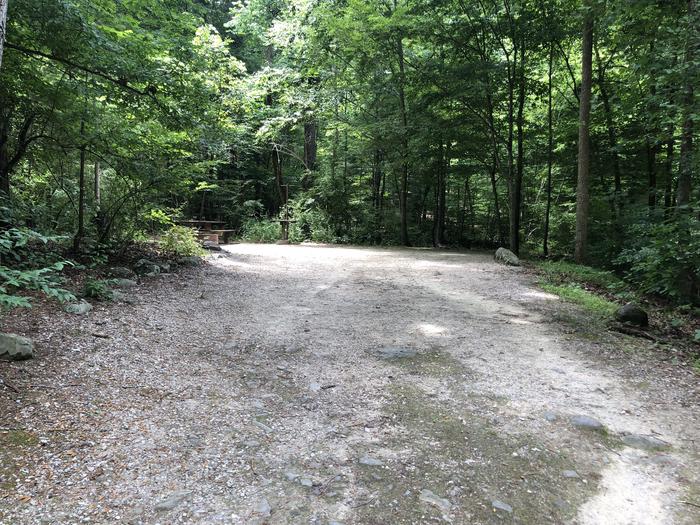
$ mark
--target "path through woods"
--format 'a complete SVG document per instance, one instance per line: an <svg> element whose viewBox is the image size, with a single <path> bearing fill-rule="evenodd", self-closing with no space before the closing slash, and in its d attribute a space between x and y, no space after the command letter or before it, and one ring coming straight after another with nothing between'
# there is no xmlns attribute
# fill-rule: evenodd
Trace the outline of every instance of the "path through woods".
<svg viewBox="0 0 700 525"><path fill-rule="evenodd" d="M39 316L31 327L18 328L36 339L40 356L31 362L0 366L18 392L0 389L1 440L0 523L216 523L327 524L506 523L657 524L699 522L698 453L697 376L666 362L629 337L604 333L582 313L539 291L526 271L496 265L488 255L433 251L254 245L234 245L207 265L178 275L164 275L129 292L134 304L100 305L84 318L55 313Z"/></svg>

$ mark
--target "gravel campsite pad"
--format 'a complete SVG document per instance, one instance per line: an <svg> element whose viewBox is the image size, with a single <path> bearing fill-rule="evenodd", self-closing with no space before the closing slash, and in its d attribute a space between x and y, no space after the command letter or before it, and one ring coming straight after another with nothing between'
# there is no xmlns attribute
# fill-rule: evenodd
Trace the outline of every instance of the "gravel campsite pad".
<svg viewBox="0 0 700 525"><path fill-rule="evenodd" d="M525 270L495 264L490 255L422 250L336 248L316 246L233 245L203 266L154 277L123 291L129 301L97 304L82 316L56 308L14 313L5 318L3 329L34 339L36 359L0 366L0 524L122 523L167 524L194 523L347 524L489 523L666 524L700 523L698 378L693 372L660 359L649 343L609 333L582 312L539 290Z"/></svg>

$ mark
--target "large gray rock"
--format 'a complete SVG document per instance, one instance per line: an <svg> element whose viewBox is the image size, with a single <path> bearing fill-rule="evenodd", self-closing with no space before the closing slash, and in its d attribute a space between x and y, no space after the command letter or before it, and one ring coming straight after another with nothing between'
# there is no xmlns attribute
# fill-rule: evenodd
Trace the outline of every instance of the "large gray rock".
<svg viewBox="0 0 700 525"><path fill-rule="evenodd" d="M634 448L651 451L660 451L670 448L670 444L660 439L650 435L632 434L626 434L622 436L622 441L627 445Z"/></svg>
<svg viewBox="0 0 700 525"><path fill-rule="evenodd" d="M218 243L211 241L207 240L203 242L202 247L207 250L214 251L224 251Z"/></svg>
<svg viewBox="0 0 700 525"><path fill-rule="evenodd" d="M512 266L520 266L520 261L518 257L511 251L502 247L497 249L494 257L497 262L507 265Z"/></svg>
<svg viewBox="0 0 700 525"><path fill-rule="evenodd" d="M133 266L137 274L143 276L153 276L158 275L161 271L161 267L156 263L152 261L145 259L141 259Z"/></svg>
<svg viewBox="0 0 700 525"><path fill-rule="evenodd" d="M599 421L589 416L583 415L576 415L571 417L571 423L576 427L591 430L600 431L604 431L605 429L604 425Z"/></svg>
<svg viewBox="0 0 700 525"><path fill-rule="evenodd" d="M80 301L82 302L69 304L64 307L66 312L78 315L84 315L91 311L93 307L91 304L85 301Z"/></svg>
<svg viewBox="0 0 700 525"><path fill-rule="evenodd" d="M128 268L124 267L113 267L108 270L108 274L113 277L128 279L132 278L136 275L135 272Z"/></svg>
<svg viewBox="0 0 700 525"><path fill-rule="evenodd" d="M117 287L124 288L128 288L135 287L139 284L137 282L131 279L123 278L116 278L118 279L113 279L110 284Z"/></svg>
<svg viewBox="0 0 700 525"><path fill-rule="evenodd" d="M34 357L34 349L32 341L28 338L12 334L8 334L0 333L0 359L15 361L30 359Z"/></svg>
<svg viewBox="0 0 700 525"><path fill-rule="evenodd" d="M177 260L178 264L179 264L183 266L198 266L201 262L202 264L202 260L200 257L196 256L184 256L186 257L182 257Z"/></svg>
<svg viewBox="0 0 700 525"><path fill-rule="evenodd" d="M616 315L617 320L621 322L625 322L644 327L648 327L649 323L648 314L640 307L633 303L628 303L617 310Z"/></svg>

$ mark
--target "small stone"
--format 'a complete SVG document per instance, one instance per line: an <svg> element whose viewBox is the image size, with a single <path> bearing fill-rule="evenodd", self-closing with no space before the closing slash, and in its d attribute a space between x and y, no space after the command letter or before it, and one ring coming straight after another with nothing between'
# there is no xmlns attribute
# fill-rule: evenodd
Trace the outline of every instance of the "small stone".
<svg viewBox="0 0 700 525"><path fill-rule="evenodd" d="M494 500L491 502L493 509L498 510L504 511L508 513L512 513L513 511L513 507L508 504L499 500Z"/></svg>
<svg viewBox="0 0 700 525"><path fill-rule="evenodd" d="M660 451L670 448L670 444L653 436L637 434L627 434L622 436L622 441L627 445L634 448L650 451Z"/></svg>
<svg viewBox="0 0 700 525"><path fill-rule="evenodd" d="M384 464L381 460L367 456L363 456L363 457L359 459L359 463L364 465L371 466L381 466Z"/></svg>
<svg viewBox="0 0 700 525"><path fill-rule="evenodd" d="M309 488L313 486L313 482L311 479L307 478L303 478L300 480L300 484L305 487L309 487Z"/></svg>
<svg viewBox="0 0 700 525"><path fill-rule="evenodd" d="M257 421L253 421L253 424L262 430L267 433L271 433L275 431L269 426L264 424L264 423Z"/></svg>
<svg viewBox="0 0 700 525"><path fill-rule="evenodd" d="M576 427L599 431L604 430L603 424L597 420L591 417L583 415L576 415L571 418L571 423Z"/></svg>
<svg viewBox="0 0 700 525"><path fill-rule="evenodd" d="M552 422L556 420L557 419L557 415L553 412L548 411L544 413L544 419L549 422Z"/></svg>
<svg viewBox="0 0 700 525"><path fill-rule="evenodd" d="M310 383L309 387L312 392L318 392L321 390L321 386L319 383L313 382L311 383Z"/></svg>
<svg viewBox="0 0 700 525"><path fill-rule="evenodd" d="M494 256L495 260L500 263L511 266L520 266L520 262L518 257L511 251L502 247L498 248Z"/></svg>
<svg viewBox="0 0 700 525"><path fill-rule="evenodd" d="M0 359L12 361L19 361L33 358L34 354L34 349L33 342L28 338L13 334L8 334L0 333Z"/></svg>
<svg viewBox="0 0 700 525"><path fill-rule="evenodd" d="M183 502L191 495L191 491L179 491L174 493L173 493L165 499L155 505L154 509L159 512L172 510L178 506Z"/></svg>
<svg viewBox="0 0 700 525"><path fill-rule="evenodd" d="M66 305L64 309L66 312L78 315L84 315L91 311L93 307L91 304L85 301L82 301L78 303L74 303Z"/></svg>
<svg viewBox="0 0 700 525"><path fill-rule="evenodd" d="M289 471L287 472L285 472L285 477L290 481L294 481L299 478L299 475L293 472Z"/></svg>
<svg viewBox="0 0 700 525"><path fill-rule="evenodd" d="M448 499L441 498L428 489L422 489L418 498L422 501L436 507L444 514L449 513L452 507L452 505Z"/></svg>
<svg viewBox="0 0 700 525"><path fill-rule="evenodd" d="M334 520L330 520L328 523L328 525L344 525L344 524L338 521Z"/></svg>
<svg viewBox="0 0 700 525"><path fill-rule="evenodd" d="M562 470L562 474L565 478L569 478L571 479L580 477L576 471L572 470L564 470L563 472Z"/></svg>
<svg viewBox="0 0 700 525"><path fill-rule="evenodd" d="M621 322L625 322L644 327L648 327L649 323L648 314L639 306L633 303L627 303L616 311L616 319Z"/></svg>
<svg viewBox="0 0 700 525"><path fill-rule="evenodd" d="M267 499L263 497L256 506L255 510L255 514L256 514L262 517L268 517L271 515L272 509Z"/></svg>

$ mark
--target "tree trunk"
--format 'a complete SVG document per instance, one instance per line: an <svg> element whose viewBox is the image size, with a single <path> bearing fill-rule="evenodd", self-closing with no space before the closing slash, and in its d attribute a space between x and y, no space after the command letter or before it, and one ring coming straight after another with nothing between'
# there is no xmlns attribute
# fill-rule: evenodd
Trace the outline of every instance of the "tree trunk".
<svg viewBox="0 0 700 525"><path fill-rule="evenodd" d="M8 4L9 0L0 0L0 70L2 66L2 60L5 40L6 40L7 14Z"/></svg>
<svg viewBox="0 0 700 525"><path fill-rule="evenodd" d="M94 199L96 208L100 209L99 208L101 204L101 169L100 164L97 160L94 165Z"/></svg>
<svg viewBox="0 0 700 525"><path fill-rule="evenodd" d="M554 44L553 40L550 44L550 49L548 65L548 142L547 165L546 201L545 219L543 237L543 252L545 256L549 256L549 249L548 245L551 207L552 180L553 158L553 109L552 100Z"/></svg>
<svg viewBox="0 0 700 525"><path fill-rule="evenodd" d="M588 241L588 228L590 197L589 193L590 179L590 121L591 99L592 69L592 53L593 31L594 22L592 5L590 0L585 4L586 12L584 16L582 40L582 77L580 101L579 130L578 159L578 170L576 212L575 261L582 264L586 259L586 253Z"/></svg>
<svg viewBox="0 0 700 525"><path fill-rule="evenodd" d="M510 64L507 60L508 72L508 128L507 151L507 159L508 181L511 206L509 217L509 244L512 250L517 241L515 239L517 236L516 223L517 219L514 217L513 202L513 193L515 175L514 170L514 158L513 145L514 133L515 111L514 95L517 54L517 47L514 52L512 68L512 73Z"/></svg>
<svg viewBox="0 0 700 525"><path fill-rule="evenodd" d="M407 205L408 183L408 136L407 111L405 97L405 69L403 45L403 39L400 35L397 41L397 54L399 70L399 83L398 87L399 97L399 105L402 128L401 132L402 136L402 160L399 197L400 211L400 234L401 242L405 247L410 245L408 234L408 212Z"/></svg>
<svg viewBox="0 0 700 525"><path fill-rule="evenodd" d="M313 182L310 175L316 170L317 154L317 128L316 121L313 120L304 124L304 161L306 172L302 178L302 188L307 191L311 186Z"/></svg>
<svg viewBox="0 0 700 525"><path fill-rule="evenodd" d="M85 197L85 172L86 146L83 142L80 149L79 176L79 182L78 211L78 220L77 231L74 238L73 246L73 250L76 254L80 253L81 246L84 235L84 219ZM81 120L80 133L81 138L84 138L85 126L85 122Z"/></svg>
<svg viewBox="0 0 700 525"><path fill-rule="evenodd" d="M8 109L0 107L0 192L4 193L6 197L10 197L10 177L9 154L9 136L10 114Z"/></svg>
<svg viewBox="0 0 700 525"><path fill-rule="evenodd" d="M665 176L664 203L665 213L665 217L669 218L673 205L673 183L674 179L673 164L675 140L674 139L674 125L669 125L669 138L666 143Z"/></svg>
<svg viewBox="0 0 700 525"><path fill-rule="evenodd" d="M524 139L523 135L524 115L525 93L526 86L525 77L525 41L523 36L520 43L520 69L518 87L517 139L517 165L516 172L511 193L511 224L510 241L511 249L515 254L519 254L520 244L520 232L522 201L522 191L524 164Z"/></svg>
<svg viewBox="0 0 700 525"><path fill-rule="evenodd" d="M688 42L686 50L685 63L689 70L686 72L687 78L683 98L683 124L681 136L678 185L676 204L678 211L682 211L690 203L693 169L693 131L694 127L693 114L694 89L693 82L693 73L694 50L697 28L694 22L695 14L695 0L688 0L688 16L690 24Z"/></svg>
<svg viewBox="0 0 700 525"><path fill-rule="evenodd" d="M656 207L657 195L656 156L657 150L657 145L651 143L648 138L646 142L647 158L648 190L648 205L651 212Z"/></svg>

